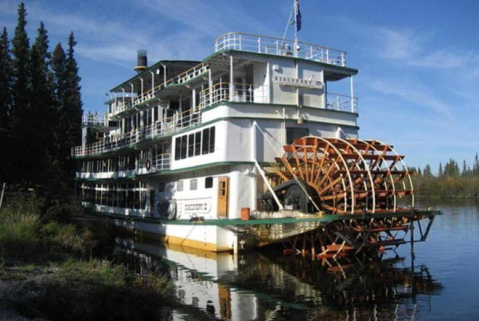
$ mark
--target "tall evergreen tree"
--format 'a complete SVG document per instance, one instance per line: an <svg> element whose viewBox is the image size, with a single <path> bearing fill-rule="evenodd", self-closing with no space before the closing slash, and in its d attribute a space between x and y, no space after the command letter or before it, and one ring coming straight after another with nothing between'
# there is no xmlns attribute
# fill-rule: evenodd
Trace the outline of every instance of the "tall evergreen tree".
<svg viewBox="0 0 479 321"><path fill-rule="evenodd" d="M469 174L468 171L468 167L466 161L467 160L463 160L462 176L467 176Z"/></svg>
<svg viewBox="0 0 479 321"><path fill-rule="evenodd" d="M81 92L81 88L80 84L81 78L78 74L79 69L74 53L74 48L77 43L75 40L73 32L71 32L68 41L68 46L66 67L67 77L67 93L68 115L69 125L67 131L67 136L69 140L68 156L69 154L70 148L81 143L81 119L83 111L82 109Z"/></svg>
<svg viewBox="0 0 479 321"><path fill-rule="evenodd" d="M13 80L12 63L10 52L8 34L5 27L0 37L0 75L2 75L0 78L0 155L4 155L0 158L0 182L10 181L11 165L9 162L10 158L5 156L7 155L10 148L10 115L12 104L12 84Z"/></svg>
<svg viewBox="0 0 479 321"><path fill-rule="evenodd" d="M426 176L432 176L432 172L431 167L429 164L427 164L424 169L423 171L423 175Z"/></svg>
<svg viewBox="0 0 479 321"><path fill-rule="evenodd" d="M33 135L28 125L30 96L29 71L30 64L29 45L29 40L26 30L26 18L27 14L24 3L20 3L18 10L18 20L12 43L13 62L12 62L14 78L12 88L13 105L11 110L12 142L12 147L10 154L12 160L18 170L13 171L13 178L16 182L29 180L33 171L31 167L32 162L29 147L29 141Z"/></svg>
<svg viewBox="0 0 479 321"><path fill-rule="evenodd" d="M53 121L52 117L53 109L53 92L52 78L49 69L51 55L48 51L48 34L42 21L38 30L38 35L31 51L31 104L30 121L30 128L34 135L31 139L30 150L36 155L37 163L36 179L43 180L43 174L46 173L46 167L50 166L51 162L50 153L52 151L53 139L53 132L52 127Z"/></svg>
<svg viewBox="0 0 479 321"><path fill-rule="evenodd" d="M474 175L477 176L479 175L479 158L478 153L476 153L474 161L473 168L472 170Z"/></svg>
<svg viewBox="0 0 479 321"><path fill-rule="evenodd" d="M63 151L65 144L65 126L62 122L66 120L65 111L67 108L67 96L68 86L67 63L66 56L61 43L58 43L53 52L51 63L53 74L53 86L55 113L55 118L54 123L58 126L55 126L55 131L56 153L55 157L58 163L59 163L63 166L65 162Z"/></svg>
<svg viewBox="0 0 479 321"><path fill-rule="evenodd" d="M52 66L55 76L55 96L58 119L57 142L58 140L58 152L57 157L63 169L68 173L73 174L74 168L74 164L71 158L71 147L81 144L81 128L82 106L80 90L81 90L80 83L81 78L78 75L78 65L74 55L74 48L76 44L73 33L69 35L68 48L66 55L61 45L57 45L53 54L52 62Z"/></svg>

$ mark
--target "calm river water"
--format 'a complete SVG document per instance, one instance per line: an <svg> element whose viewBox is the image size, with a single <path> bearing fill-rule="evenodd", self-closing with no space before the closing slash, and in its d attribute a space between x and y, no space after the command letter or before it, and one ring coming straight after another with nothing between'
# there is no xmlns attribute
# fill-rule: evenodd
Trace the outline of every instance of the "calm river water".
<svg viewBox="0 0 479 321"><path fill-rule="evenodd" d="M217 254L187 250L180 247L165 248L150 241L141 241L117 237L116 257L141 273L150 273L154 271L167 271L176 285L176 294L183 306L174 309L168 319L175 320L428 320L479 320L479 202L460 201L456 202L423 202L422 206L433 206L443 212L443 216L437 217L427 242L415 244L415 260L411 261L411 249L409 245L399 246L397 253L389 251L381 258L366 260L361 259L338 263L331 261L326 263L298 257L284 256L273 250L243 253L236 258L230 254Z"/></svg>

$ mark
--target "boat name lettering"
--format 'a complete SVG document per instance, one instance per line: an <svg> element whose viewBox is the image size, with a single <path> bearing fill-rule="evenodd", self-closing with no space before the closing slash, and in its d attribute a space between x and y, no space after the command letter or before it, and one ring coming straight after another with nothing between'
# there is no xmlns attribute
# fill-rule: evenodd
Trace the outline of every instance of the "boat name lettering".
<svg viewBox="0 0 479 321"><path fill-rule="evenodd" d="M187 213L208 213L210 210L210 204L207 202L198 202L194 203L184 203L184 212Z"/></svg>
<svg viewBox="0 0 479 321"><path fill-rule="evenodd" d="M301 87L317 89L322 89L323 87L323 83L319 81L316 81L304 79L289 77L278 76L274 76L273 79L273 83L276 83L280 85L288 86Z"/></svg>

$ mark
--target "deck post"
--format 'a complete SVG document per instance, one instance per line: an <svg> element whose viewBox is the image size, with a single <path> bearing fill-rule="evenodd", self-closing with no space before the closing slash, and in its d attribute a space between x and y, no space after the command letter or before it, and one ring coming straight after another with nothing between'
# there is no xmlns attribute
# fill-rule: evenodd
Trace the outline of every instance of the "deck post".
<svg viewBox="0 0 479 321"><path fill-rule="evenodd" d="M152 76L152 82L151 91L153 95L154 93L154 72L150 71L150 73Z"/></svg>
<svg viewBox="0 0 479 321"><path fill-rule="evenodd" d="M414 250L414 208L411 208L411 213L410 230L410 235L411 253L411 257L412 261L415 257Z"/></svg>
<svg viewBox="0 0 479 321"><path fill-rule="evenodd" d="M233 55L230 55L230 76L229 93L230 91L229 97L229 101L233 101L234 97L234 70Z"/></svg>
<svg viewBox="0 0 479 321"><path fill-rule="evenodd" d="M350 100L351 106L351 112L355 113L354 102L354 89L353 76L350 76L350 96L351 102Z"/></svg>
<svg viewBox="0 0 479 321"><path fill-rule="evenodd" d="M133 107L134 99L134 85L131 83L129 83L131 87L131 107Z"/></svg>

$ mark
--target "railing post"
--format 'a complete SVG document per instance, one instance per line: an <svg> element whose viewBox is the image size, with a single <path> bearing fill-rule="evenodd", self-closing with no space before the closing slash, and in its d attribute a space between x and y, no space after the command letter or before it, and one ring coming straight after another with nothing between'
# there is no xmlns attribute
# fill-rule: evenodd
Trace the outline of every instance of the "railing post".
<svg viewBox="0 0 479 321"><path fill-rule="evenodd" d="M131 107L133 107L133 103L134 99L133 94L134 96L134 85L131 83L129 83L131 87Z"/></svg>
<svg viewBox="0 0 479 321"><path fill-rule="evenodd" d="M261 53L261 37L258 37L258 53Z"/></svg>
<svg viewBox="0 0 479 321"><path fill-rule="evenodd" d="M242 36L240 33L239 38L239 50L242 50Z"/></svg>
<svg viewBox="0 0 479 321"><path fill-rule="evenodd" d="M351 76L350 79L350 89L351 105L351 112L355 113L354 112L354 91L353 76Z"/></svg>
<svg viewBox="0 0 479 321"><path fill-rule="evenodd" d="M230 55L230 77L229 92L230 90L229 97L229 101L233 101L233 97L234 93L233 94L234 86L234 72L233 57L234 56Z"/></svg>

